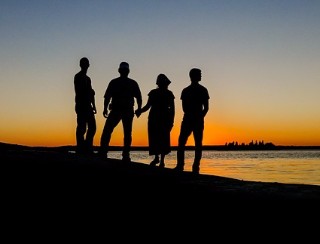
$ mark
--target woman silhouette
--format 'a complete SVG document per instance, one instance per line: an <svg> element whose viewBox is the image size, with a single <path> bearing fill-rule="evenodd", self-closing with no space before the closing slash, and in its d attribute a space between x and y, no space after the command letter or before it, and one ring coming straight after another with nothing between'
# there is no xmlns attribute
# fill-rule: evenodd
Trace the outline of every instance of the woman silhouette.
<svg viewBox="0 0 320 244"><path fill-rule="evenodd" d="M159 167L165 167L164 159L167 154L171 152L170 135L171 130L173 126L175 113L174 94L167 88L171 82L164 74L159 74L155 83L159 86L157 88L150 91L148 95L148 100L145 106L140 109L141 110L137 109L136 112L138 118L142 112L143 113L150 109L148 120L148 129L149 151L149 155L155 155L154 160L150 164L151 166L155 166L160 163ZM159 154L161 157L159 161Z"/></svg>

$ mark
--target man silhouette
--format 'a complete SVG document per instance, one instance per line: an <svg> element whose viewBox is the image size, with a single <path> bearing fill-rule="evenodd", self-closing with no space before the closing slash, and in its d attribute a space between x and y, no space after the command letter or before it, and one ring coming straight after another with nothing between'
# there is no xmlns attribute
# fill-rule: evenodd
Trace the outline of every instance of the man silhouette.
<svg viewBox="0 0 320 244"><path fill-rule="evenodd" d="M190 69L189 75L191 82L191 84L182 90L181 96L183 112L184 112L183 119L181 124L180 133L178 141L177 158L177 164L175 170L179 171L183 171L184 169L185 146L189 136L193 133L195 144L195 155L193 164L192 168L192 172L199 175L200 167L200 162L202 155L202 145L204 125L204 119L209 109L209 94L207 89L203 86L199 84L201 80L202 75L201 70L197 68Z"/></svg>
<svg viewBox="0 0 320 244"><path fill-rule="evenodd" d="M118 71L121 76L110 81L106 90L104 97L104 108L103 115L106 119L100 142L100 147L99 154L107 156L111 135L114 129L118 124L121 120L122 121L124 137L123 145L122 160L126 162L130 162L130 152L132 140L132 129L134 114L134 108L135 98L137 103L138 109L141 109L142 102L142 98L140 89L138 83L134 80L127 77L130 72L129 65L127 62L121 62L119 66ZM110 109L110 114L108 113L108 109Z"/></svg>
<svg viewBox="0 0 320 244"><path fill-rule="evenodd" d="M95 99L95 93L91 85L91 79L87 75L87 71L90 65L88 58L84 57L80 59L80 65L81 69L74 77L75 101L75 109L77 116L77 122L76 135L77 147L76 152L81 154L86 153L93 153L93 139L96 132L96 125L95 116L96 112Z"/></svg>

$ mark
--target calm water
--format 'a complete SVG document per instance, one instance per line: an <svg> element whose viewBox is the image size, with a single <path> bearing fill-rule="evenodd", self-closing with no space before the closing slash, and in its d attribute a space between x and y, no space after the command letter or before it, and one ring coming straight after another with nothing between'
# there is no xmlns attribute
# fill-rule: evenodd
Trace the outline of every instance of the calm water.
<svg viewBox="0 0 320 244"><path fill-rule="evenodd" d="M268 182L291 183L306 184L320 185L320 150L292 150L266 151L203 151L200 173L205 174L229 177L242 180L246 180ZM132 161L148 164L152 161L153 157L148 155L148 151L132 151L131 154ZM174 168L176 164L176 151L173 151L165 157L166 168ZM191 171L194 153L193 151L186 151L185 171ZM121 159L121 152L116 151L108 153L109 158Z"/></svg>

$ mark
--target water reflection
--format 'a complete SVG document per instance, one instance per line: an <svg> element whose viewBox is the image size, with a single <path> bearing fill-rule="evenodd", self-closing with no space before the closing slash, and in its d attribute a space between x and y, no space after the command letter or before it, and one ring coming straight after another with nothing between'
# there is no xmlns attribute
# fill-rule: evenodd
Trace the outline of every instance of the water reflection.
<svg viewBox="0 0 320 244"><path fill-rule="evenodd" d="M236 178L236 179L257 181L286 183L309 184L320 185L320 150L285 150L281 151L273 150L267 151L203 151L200 174L205 174L222 176ZM147 151L132 151L131 156L133 161L149 164L152 159L149 155ZM166 168L174 168L176 164L176 151L172 151L166 158ZM194 151L186 151L186 160L185 171L191 171L191 167L194 156ZM121 152L110 152L109 157L121 159Z"/></svg>

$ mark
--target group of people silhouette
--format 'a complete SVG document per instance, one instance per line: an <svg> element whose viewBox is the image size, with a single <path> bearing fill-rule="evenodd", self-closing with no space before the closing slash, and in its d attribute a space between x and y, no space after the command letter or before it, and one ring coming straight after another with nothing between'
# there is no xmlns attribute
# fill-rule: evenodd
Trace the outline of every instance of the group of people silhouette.
<svg viewBox="0 0 320 244"><path fill-rule="evenodd" d="M149 165L154 166L165 167L165 156L171 152L170 136L174 123L175 112L174 95L168 88L171 82L165 74L158 74L156 81L157 88L151 90L148 94L148 99L146 104L142 108L142 96L138 82L128 77L130 70L128 62L121 62L118 69L120 76L110 81L106 89L104 96L104 104L103 115L106 119L104 127L102 132L98 154L104 158L108 158L109 144L113 131L120 121L122 122L124 137L122 155L122 161L129 163L131 162L130 153L132 141L132 130L134 115L139 118L141 114L149 110L148 121L148 132L149 154L155 156ZM200 162L202 155L202 147L204 124L204 119L209 109L209 94L207 88L199 84L202 77L201 70L197 68L192 68L189 73L191 84L184 88L181 93L182 107L184 113L180 129L177 152L177 163L174 169L178 171L183 171L185 163L185 147L189 136L193 133L195 145L195 152L194 161L192 167L192 172L198 174L200 170ZM76 139L76 152L79 154L89 154L93 153L93 141L96 131L96 124L95 115L97 112L95 102L95 92L92 86L90 77L86 74L90 64L88 58L84 57L80 59L80 70L74 77L75 101L75 109L77 116ZM138 109L134 110L135 101Z"/></svg>

